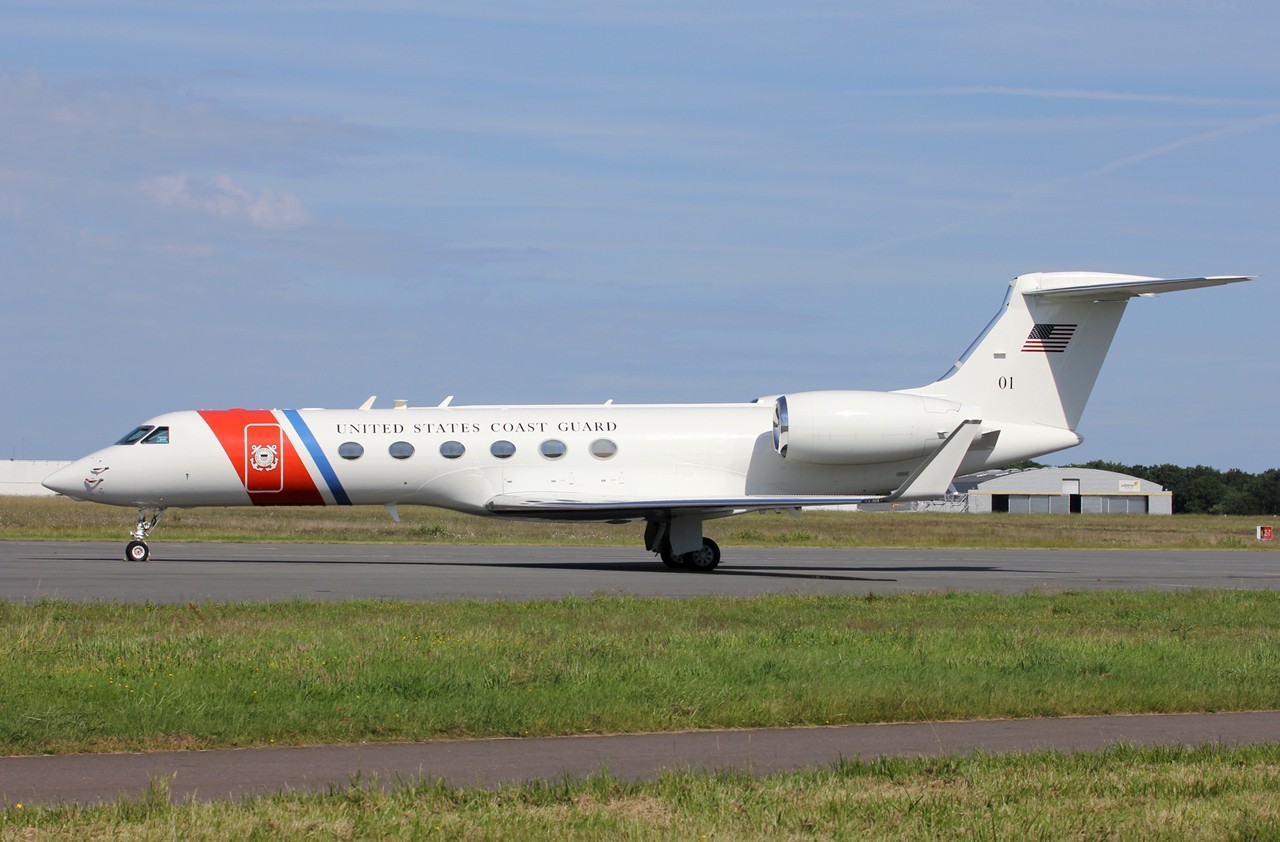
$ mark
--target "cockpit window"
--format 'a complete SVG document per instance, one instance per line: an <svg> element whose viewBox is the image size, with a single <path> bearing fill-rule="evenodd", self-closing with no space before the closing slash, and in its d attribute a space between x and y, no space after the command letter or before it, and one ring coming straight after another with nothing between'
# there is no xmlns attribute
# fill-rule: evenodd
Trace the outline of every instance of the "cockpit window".
<svg viewBox="0 0 1280 842"><path fill-rule="evenodd" d="M148 425L144 425L136 428L119 440L116 444L125 445L130 445L137 442L147 435L155 427Z"/></svg>
<svg viewBox="0 0 1280 842"><path fill-rule="evenodd" d="M147 444L169 444L169 429L166 425L156 428L148 435L143 439L142 443Z"/></svg>

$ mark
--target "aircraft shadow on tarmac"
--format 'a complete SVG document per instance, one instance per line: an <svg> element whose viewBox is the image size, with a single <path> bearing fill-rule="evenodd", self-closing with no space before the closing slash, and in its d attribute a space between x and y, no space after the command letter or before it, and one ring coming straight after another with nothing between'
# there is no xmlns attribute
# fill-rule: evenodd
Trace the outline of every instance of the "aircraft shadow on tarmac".
<svg viewBox="0 0 1280 842"><path fill-rule="evenodd" d="M900 580L892 575L880 576L851 574L961 573L984 574L1015 574L1020 573L1041 574L1052 571L1019 569L987 565L863 566L812 565L792 566L753 565L748 568L722 564L711 574L701 574L686 570L672 570L660 564L637 562L548 562L477 562L459 566L580 571L586 570L606 572L624 570L631 572L656 573L675 575L704 576L710 580L720 577L740 577L790 579L812 579L878 582L896 582ZM448 563L430 561L422 563L435 565Z"/></svg>
<svg viewBox="0 0 1280 842"><path fill-rule="evenodd" d="M392 566L448 567L538 570L575 572L632 573L699 576L692 571L669 569L659 562L641 561L568 561L564 560L514 561L461 561L441 559L349 559L333 560L261 558L191 558L173 559L154 558L150 563L259 565ZM718 577L747 577L751 578L829 580L872 582L899 582L892 574L1056 574L1064 571L1028 570L992 565L963 565L951 564L896 566L818 565L757 565L738 567L729 563L704 576L709 582ZM94 561L102 559L86 557L78 560ZM855 574L890 574L880 576Z"/></svg>

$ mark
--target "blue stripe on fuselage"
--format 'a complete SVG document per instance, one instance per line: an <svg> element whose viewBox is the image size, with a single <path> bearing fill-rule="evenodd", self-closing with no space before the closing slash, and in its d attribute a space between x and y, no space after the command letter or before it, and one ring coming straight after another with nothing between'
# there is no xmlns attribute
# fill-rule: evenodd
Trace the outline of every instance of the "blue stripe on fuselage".
<svg viewBox="0 0 1280 842"><path fill-rule="evenodd" d="M297 410L281 410L292 425L295 431L305 445L321 474L326 481L336 503L340 505L352 505L351 502L333 468L314 436Z"/></svg>

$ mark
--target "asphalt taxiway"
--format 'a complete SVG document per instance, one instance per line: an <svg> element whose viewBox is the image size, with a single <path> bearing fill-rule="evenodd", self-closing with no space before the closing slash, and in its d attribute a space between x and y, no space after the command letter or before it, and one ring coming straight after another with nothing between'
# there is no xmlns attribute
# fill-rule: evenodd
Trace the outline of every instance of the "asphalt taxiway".
<svg viewBox="0 0 1280 842"><path fill-rule="evenodd" d="M1035 590L1176 590L1194 588L1280 589L1280 553L1273 551L773 549L727 548L721 566L710 575L670 570L640 548L445 546L427 545L155 543L150 563L122 562L123 543L0 542L0 599L20 601L43 598L138 603L274 601L292 599L545 599L573 595L616 594L677 597L719 594L747 596L771 593L850 594L956 591L1019 593Z"/></svg>

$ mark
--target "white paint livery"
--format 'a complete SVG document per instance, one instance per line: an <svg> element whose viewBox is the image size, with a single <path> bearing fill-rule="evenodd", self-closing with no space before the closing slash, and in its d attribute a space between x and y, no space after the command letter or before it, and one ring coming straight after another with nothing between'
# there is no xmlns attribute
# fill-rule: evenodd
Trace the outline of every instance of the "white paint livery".
<svg viewBox="0 0 1280 842"><path fill-rule="evenodd" d="M943 495L956 474L995 468L1073 446L1081 441L1075 430L1127 302L1132 297L1246 281L1242 276L1175 279L1079 272L1027 274L1012 280L1000 312L946 375L928 386L892 392L830 391L790 393L738 404L638 405L452 406L452 397L431 408L374 409L372 398L356 410L243 410L174 412L150 420L127 438L53 473L43 484L65 496L140 509L126 558L148 559L147 537L165 507L256 505L387 505L432 505L478 515L542 520L647 521L646 546L670 566L707 571L719 564L720 549L702 534L703 521L746 511L865 501L927 499Z"/></svg>

